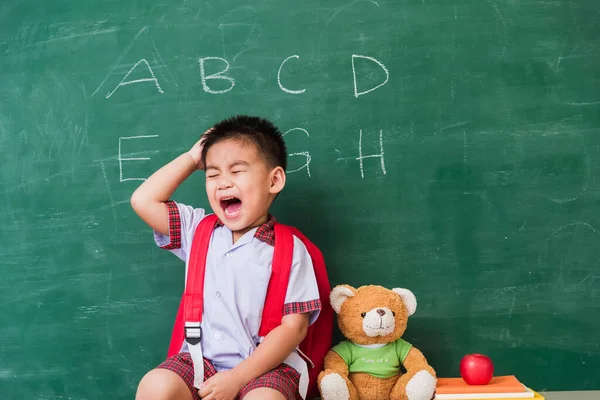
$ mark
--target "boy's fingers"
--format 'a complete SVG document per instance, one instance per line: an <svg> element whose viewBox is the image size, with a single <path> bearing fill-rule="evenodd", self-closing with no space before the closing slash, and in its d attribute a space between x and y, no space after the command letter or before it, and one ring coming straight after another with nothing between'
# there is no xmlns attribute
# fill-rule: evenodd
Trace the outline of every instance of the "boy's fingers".
<svg viewBox="0 0 600 400"><path fill-rule="evenodd" d="M204 399L202 400L211 400L215 399L215 395L214 392L212 392L205 397L200 396Z"/></svg>
<svg viewBox="0 0 600 400"><path fill-rule="evenodd" d="M198 391L199 396L203 398L211 394L212 392L212 385L207 385L207 382L205 382L201 388Z"/></svg>
<svg viewBox="0 0 600 400"><path fill-rule="evenodd" d="M213 128L208 129L206 132L205 131L201 137L199 142L202 142L203 143L206 138L206 135L210 134L213 130Z"/></svg>

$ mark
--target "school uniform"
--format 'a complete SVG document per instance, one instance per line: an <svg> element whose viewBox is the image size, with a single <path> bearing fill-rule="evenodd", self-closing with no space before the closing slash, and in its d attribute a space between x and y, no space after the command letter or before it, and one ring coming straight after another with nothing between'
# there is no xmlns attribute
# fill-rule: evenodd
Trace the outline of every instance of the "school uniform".
<svg viewBox="0 0 600 400"><path fill-rule="evenodd" d="M206 379L218 372L233 368L249 356L264 338L258 335L264 303L270 276L274 250L274 220L271 219L262 225L247 232L234 245L231 231L219 221L213 231L207 255L204 289L204 306L201 326L202 332L201 346L204 359L204 374ZM321 309L318 288L310 255L301 240L294 236L294 246L291 269L283 314L309 313L309 325L315 321ZM189 257L194 234L199 223L206 215L205 210L170 201L166 203L169 210L169 236L154 231L154 238L157 245L173 253L186 263L185 275L187 279ZM305 398L308 381L307 363L296 349L279 367L249 383L240 393L240 399L253 388L268 387L281 391L289 400ZM200 399L193 385L193 369L186 342L183 341L180 353L170 358L158 367L176 371L186 382L196 399Z"/></svg>

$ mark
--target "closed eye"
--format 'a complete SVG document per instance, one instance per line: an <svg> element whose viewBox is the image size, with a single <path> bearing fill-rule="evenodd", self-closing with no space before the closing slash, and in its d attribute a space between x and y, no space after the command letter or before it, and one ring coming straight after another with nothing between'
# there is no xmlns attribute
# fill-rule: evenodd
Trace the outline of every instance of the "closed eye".
<svg viewBox="0 0 600 400"><path fill-rule="evenodd" d="M206 168L206 178L208 179L212 179L218 177L220 173L220 170L214 166L208 165Z"/></svg>

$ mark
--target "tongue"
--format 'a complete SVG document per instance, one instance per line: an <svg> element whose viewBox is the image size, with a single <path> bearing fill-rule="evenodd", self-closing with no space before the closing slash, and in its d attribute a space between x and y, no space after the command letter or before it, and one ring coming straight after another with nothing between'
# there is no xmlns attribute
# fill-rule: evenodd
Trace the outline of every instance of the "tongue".
<svg viewBox="0 0 600 400"><path fill-rule="evenodd" d="M241 201L237 200L238 201L230 201L225 208L224 212L225 212L226 216L233 217L231 216L235 216L240 212L241 206Z"/></svg>

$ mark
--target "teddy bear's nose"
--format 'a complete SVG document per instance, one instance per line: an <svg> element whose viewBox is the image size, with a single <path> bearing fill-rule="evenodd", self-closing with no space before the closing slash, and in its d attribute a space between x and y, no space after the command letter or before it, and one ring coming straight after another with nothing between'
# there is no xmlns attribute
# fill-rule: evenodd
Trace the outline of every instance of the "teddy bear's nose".
<svg viewBox="0 0 600 400"><path fill-rule="evenodd" d="M382 309L377 309L377 313L381 316L384 316L386 313L386 311Z"/></svg>

